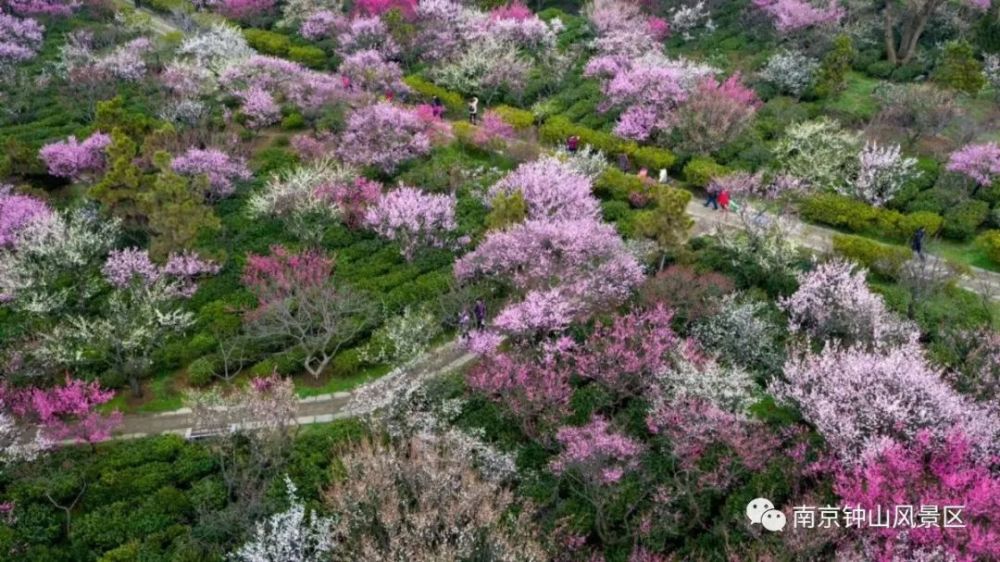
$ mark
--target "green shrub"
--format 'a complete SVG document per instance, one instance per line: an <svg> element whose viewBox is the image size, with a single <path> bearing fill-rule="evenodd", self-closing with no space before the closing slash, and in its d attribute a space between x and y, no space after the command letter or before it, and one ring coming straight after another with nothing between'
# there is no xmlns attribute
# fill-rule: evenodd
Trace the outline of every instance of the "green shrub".
<svg viewBox="0 0 1000 562"><path fill-rule="evenodd" d="M977 245L986 253L990 260L999 265L1000 265L1000 230L988 230L980 235L976 240Z"/></svg>
<svg viewBox="0 0 1000 562"><path fill-rule="evenodd" d="M193 7L187 0L147 0L143 3L154 11L166 14L173 14L175 11L188 12L192 11Z"/></svg>
<svg viewBox="0 0 1000 562"><path fill-rule="evenodd" d="M202 387L208 385L212 380L216 366L215 356L204 356L195 360L187 367L188 379L189 384L196 387Z"/></svg>
<svg viewBox="0 0 1000 562"><path fill-rule="evenodd" d="M306 125L305 119L301 113L293 112L283 118L280 125L283 130L298 130L303 129Z"/></svg>
<svg viewBox="0 0 1000 562"><path fill-rule="evenodd" d="M676 160L676 156L671 151L662 148L645 146L639 146L631 155L632 159L636 166L643 167L653 171L663 169L668 169L673 165Z"/></svg>
<svg viewBox="0 0 1000 562"><path fill-rule="evenodd" d="M265 377L270 375L278 369L277 362L271 358L267 358L251 366L248 373L253 377Z"/></svg>
<svg viewBox="0 0 1000 562"><path fill-rule="evenodd" d="M321 69L326 65L327 59L326 53L320 48L313 46L293 46L288 49L288 58L296 62L298 62L308 67L316 69Z"/></svg>
<svg viewBox="0 0 1000 562"><path fill-rule="evenodd" d="M637 176L622 172L616 168L608 168L594 181L594 194L603 199L610 199L618 201L627 202L630 194L634 191L640 191L643 187L643 182Z"/></svg>
<svg viewBox="0 0 1000 562"><path fill-rule="evenodd" d="M459 94L438 86L428 81L417 75L411 75L404 78L404 82L421 97L428 101L435 97L439 98L447 109L454 115L462 115L465 111L465 104L462 96Z"/></svg>
<svg viewBox="0 0 1000 562"><path fill-rule="evenodd" d="M340 352L334 358L331 363L331 370L333 375L339 377L349 377L357 374L360 370L362 363L359 350L351 348Z"/></svg>
<svg viewBox="0 0 1000 562"><path fill-rule="evenodd" d="M534 115L529 111L505 105L501 105L491 109L495 112L507 123L516 129L526 129L531 127L534 123Z"/></svg>
<svg viewBox="0 0 1000 562"><path fill-rule="evenodd" d="M243 29L243 33L249 45L258 51L265 54L282 57L286 56L291 48L291 41L288 36L275 32L253 28Z"/></svg>
<svg viewBox="0 0 1000 562"><path fill-rule="evenodd" d="M272 172L291 167L299 162L298 156L294 153L286 149L277 147L269 147L262 150L255 155L253 159L253 168L258 176L266 176Z"/></svg>
<svg viewBox="0 0 1000 562"><path fill-rule="evenodd" d="M946 86L973 95L979 92L984 86L986 81L982 71L982 66L976 58L973 47L965 40L949 41L945 46L939 63L934 73L934 80Z"/></svg>
<svg viewBox="0 0 1000 562"><path fill-rule="evenodd" d="M944 221L943 236L958 240L968 240L974 236L977 228L986 220L989 214L989 206L986 202L975 200L968 200L946 211Z"/></svg>
<svg viewBox="0 0 1000 562"><path fill-rule="evenodd" d="M870 75L879 78L885 79L890 77L896 67L893 63L885 60L882 60L871 64L864 70Z"/></svg>
<svg viewBox="0 0 1000 562"><path fill-rule="evenodd" d="M942 220L940 216L929 212L920 212L905 214L892 210L877 208L841 195L833 194L819 194L804 198L801 202L799 208L802 217L809 221L846 229L853 232L865 233L898 240L906 240L922 225L930 236L941 230Z"/></svg>
<svg viewBox="0 0 1000 562"><path fill-rule="evenodd" d="M685 181L695 186L705 188L713 178L723 175L727 172L726 168L708 157L695 157L684 166L683 173Z"/></svg>
<svg viewBox="0 0 1000 562"><path fill-rule="evenodd" d="M579 137L581 146L589 145L596 149L604 152L609 156L624 153L629 155L634 154L638 147L634 142L623 139L609 133L588 128L584 126L575 124L565 117L557 116L546 121L539 129L540 138L547 143L561 145L571 136L575 135Z"/></svg>
<svg viewBox="0 0 1000 562"><path fill-rule="evenodd" d="M836 254L857 262L877 273L889 278L895 278L903 265L912 256L909 249L898 246L885 245L862 237L836 234L833 238L833 249Z"/></svg>

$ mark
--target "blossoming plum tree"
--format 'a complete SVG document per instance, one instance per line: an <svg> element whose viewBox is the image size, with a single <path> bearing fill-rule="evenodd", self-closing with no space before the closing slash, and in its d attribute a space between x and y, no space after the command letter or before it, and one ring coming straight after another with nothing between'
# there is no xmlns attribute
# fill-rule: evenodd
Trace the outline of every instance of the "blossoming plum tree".
<svg viewBox="0 0 1000 562"><path fill-rule="evenodd" d="M427 194L415 188L402 186L387 193L377 202L369 208L365 216L365 223L382 237L399 243L402 254L407 261L412 260L417 250L423 247L445 247L449 241L449 234L457 228L455 217L455 208L456 200L454 195Z"/></svg>

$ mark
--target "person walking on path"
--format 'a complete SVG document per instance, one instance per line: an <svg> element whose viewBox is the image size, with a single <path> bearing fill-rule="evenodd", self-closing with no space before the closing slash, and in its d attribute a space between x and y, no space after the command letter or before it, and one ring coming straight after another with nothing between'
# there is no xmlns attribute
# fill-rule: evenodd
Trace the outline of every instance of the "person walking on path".
<svg viewBox="0 0 1000 562"><path fill-rule="evenodd" d="M718 210L718 204L719 192L717 187L713 181L707 188L707 198L704 204L704 207L712 206L714 210Z"/></svg>
<svg viewBox="0 0 1000 562"><path fill-rule="evenodd" d="M469 334L470 320L470 316L467 308L463 308L459 315L458 320L458 324L460 336L463 340L467 339Z"/></svg>
<svg viewBox="0 0 1000 562"><path fill-rule="evenodd" d="M659 171L658 182L661 184L667 184L668 180L668 174L666 168L661 168Z"/></svg>
<svg viewBox="0 0 1000 562"><path fill-rule="evenodd" d="M478 119L478 104L479 102L478 97L473 97L468 105L469 121L470 123L475 124Z"/></svg>
<svg viewBox="0 0 1000 562"><path fill-rule="evenodd" d="M475 317L477 329L482 329L485 327L486 307L484 300L480 298L476 300L473 312Z"/></svg>
<svg viewBox="0 0 1000 562"><path fill-rule="evenodd" d="M618 163L619 169L623 172L628 172L630 168L630 162L628 156L624 153L620 153L618 156Z"/></svg>
<svg viewBox="0 0 1000 562"><path fill-rule="evenodd" d="M722 209L724 213L728 211L729 206L730 202L730 194L728 190L724 189L718 194L718 204Z"/></svg>
<svg viewBox="0 0 1000 562"><path fill-rule="evenodd" d="M911 248L918 256L922 262L925 258L923 251L923 243L926 232L925 228L921 225L916 231L913 236L911 243Z"/></svg>
<svg viewBox="0 0 1000 562"><path fill-rule="evenodd" d="M435 96L434 97L431 104L432 106L432 112L435 117L439 119L443 118L444 112L444 108L442 100L439 97Z"/></svg>
<svg viewBox="0 0 1000 562"><path fill-rule="evenodd" d="M578 149L579 143L579 137L576 135L572 135L567 138L566 145L567 151L570 153L576 153Z"/></svg>

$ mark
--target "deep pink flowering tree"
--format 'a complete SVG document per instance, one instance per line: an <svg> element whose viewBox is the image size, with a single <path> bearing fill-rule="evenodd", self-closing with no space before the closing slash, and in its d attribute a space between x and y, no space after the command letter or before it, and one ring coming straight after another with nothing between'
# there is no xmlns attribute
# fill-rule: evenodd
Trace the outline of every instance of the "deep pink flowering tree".
<svg viewBox="0 0 1000 562"><path fill-rule="evenodd" d="M474 142L482 146L492 147L497 146L503 147L507 141L511 140L516 136L513 127L506 122L496 111L489 110L485 112L473 137Z"/></svg>
<svg viewBox="0 0 1000 562"><path fill-rule="evenodd" d="M843 9L838 5L837 0L829 0L828 6L822 7L815 6L805 0L752 0L755 6L770 16L775 27L780 33L789 33L812 27L836 24L844 14Z"/></svg>
<svg viewBox="0 0 1000 562"><path fill-rule="evenodd" d="M549 469L556 474L561 474L571 471L576 472L587 484L601 486L616 484L628 472L637 468L639 457L643 451L643 445L634 439L614 430L606 419L595 415L587 425L581 427L567 426L560 428L555 435L563 450L549 463Z"/></svg>
<svg viewBox="0 0 1000 562"><path fill-rule="evenodd" d="M450 241L450 235L457 227L455 216L456 198L452 195L430 194L415 188L403 186L386 193L379 201L369 208L365 216L365 224L379 235L400 245L401 252L407 261L412 260L418 249L426 247L445 247Z"/></svg>
<svg viewBox="0 0 1000 562"><path fill-rule="evenodd" d="M490 17L494 19L509 19L517 21L521 21L533 18L535 15L530 9L521 2L514 1L508 4L496 7L490 11Z"/></svg>
<svg viewBox="0 0 1000 562"><path fill-rule="evenodd" d="M417 0L358 0L355 4L355 8L358 12L368 16L379 16L393 9L398 9L405 17L410 18L414 17Z"/></svg>
<svg viewBox="0 0 1000 562"><path fill-rule="evenodd" d="M122 414L116 411L106 415L97 412L96 407L112 399L116 392L102 390L97 381L88 382L67 377L65 385L51 388L30 388L22 390L7 390L14 393L13 410L15 414L39 424L40 437L44 442L55 443L66 441L93 444L109 439L113 430L122 422Z"/></svg>
<svg viewBox="0 0 1000 562"><path fill-rule="evenodd" d="M11 248L16 240L16 235L20 230L33 221L46 219L51 216L52 211L44 201L31 196L13 193L11 186L0 185L0 248Z"/></svg>
<svg viewBox="0 0 1000 562"><path fill-rule="evenodd" d="M210 190L208 194L211 199L220 199L231 195L235 190L234 182L238 180L249 180L252 176L243 158L233 157L218 149L214 148L201 149L193 147L173 159L171 165L174 171L182 175L194 176L203 174L208 178Z"/></svg>
<svg viewBox="0 0 1000 562"><path fill-rule="evenodd" d="M1000 177L1000 146L996 143L986 143L984 144L969 144L951 154L947 166L947 170L965 175L977 183L977 191L980 186L989 186Z"/></svg>
<svg viewBox="0 0 1000 562"><path fill-rule="evenodd" d="M650 16L646 21L647 28L651 36L657 40L662 40L670 35L670 27L668 22L660 17Z"/></svg>
<svg viewBox="0 0 1000 562"><path fill-rule="evenodd" d="M684 143L688 149L696 153L705 153L714 152L735 138L747 128L761 103L754 91L742 84L740 73L736 72L722 83L710 76L702 78L693 92L677 113L676 128L684 139Z"/></svg>
<svg viewBox="0 0 1000 562"><path fill-rule="evenodd" d="M916 343L884 350L869 351L861 348L842 348L829 344L818 354L807 352L794 355L784 366L785 380L772 385L771 389L778 397L797 404L806 420L814 425L843 463L857 463L863 453L888 438L909 444L923 429L941 438L955 427L961 428L970 438L980 457L986 457L997 452L1000 423L997 416L960 395L942 380L941 372L930 364Z"/></svg>
<svg viewBox="0 0 1000 562"><path fill-rule="evenodd" d="M341 137L338 154L347 163L360 166L370 165L388 173L392 172L404 161L430 152L430 140L425 123L413 111L384 101L374 105L362 107L353 111L348 117L346 127Z"/></svg>
<svg viewBox="0 0 1000 562"><path fill-rule="evenodd" d="M380 52L370 49L365 49L350 54L344 57L339 68L339 72L350 81L351 86L379 95L389 92L400 93L408 91L408 87L402 82L402 71L398 63L386 60Z"/></svg>
<svg viewBox="0 0 1000 562"><path fill-rule="evenodd" d="M558 220L597 219L600 210L598 201L592 194L592 185L590 179L580 173L569 164L555 158L544 158L539 160L523 164L492 186L488 192L488 198L492 200L501 195L509 195L518 191L523 197L527 206L529 219L549 219Z"/></svg>
<svg viewBox="0 0 1000 562"><path fill-rule="evenodd" d="M788 313L790 330L794 333L801 333L820 341L834 340L850 345L856 344L878 348L914 341L918 335L917 328L888 310L881 296L871 291L866 284L866 271L855 267L852 263L839 259L820 264L810 272L799 275L799 287L795 293L779 301L779 306Z"/></svg>
<svg viewBox="0 0 1000 562"><path fill-rule="evenodd" d="M890 525L883 527L867 526L854 532L862 539L863 549L869 558L878 562L892 562L898 560L917 560L921 552L936 552L946 559L966 561L1000 559L1000 479L976 459L970 439L957 430L944 437L922 430L910 443L888 442L866 456L861 464L837 467L834 491L841 497L841 503L845 509L859 508L884 514L893 514L899 506L911 505L916 510L934 506L942 520L935 526L920 526L916 515L913 527ZM961 507L961 526L944 527L944 507Z"/></svg>
<svg viewBox="0 0 1000 562"><path fill-rule="evenodd" d="M257 298L260 307L266 307L290 297L297 291L321 286L326 283L333 269L333 260L318 252L312 251L292 253L282 246L273 246L269 255L248 254L242 281Z"/></svg>
<svg viewBox="0 0 1000 562"><path fill-rule="evenodd" d="M46 164L50 174L76 180L88 174L99 172L103 170L106 162L105 149L110 143L111 139L109 135L100 132L96 132L82 142L78 142L74 136L70 136L67 140L47 144L39 151L39 156Z"/></svg>
<svg viewBox="0 0 1000 562"><path fill-rule="evenodd" d="M273 12L275 8L276 0L220 0L217 5L217 10L226 17L244 22L251 22Z"/></svg>
<svg viewBox="0 0 1000 562"><path fill-rule="evenodd" d="M365 217L370 207L379 201L382 195L382 187L380 183L358 176L353 182L336 182L324 184L317 188L318 195L324 200L337 207L345 224L350 228L357 228L363 225Z"/></svg>
<svg viewBox="0 0 1000 562"><path fill-rule="evenodd" d="M0 12L0 69L7 69L11 65L29 60L35 57L42 44L44 27L33 19L16 17Z"/></svg>
<svg viewBox="0 0 1000 562"><path fill-rule="evenodd" d="M522 348L496 353L490 353L469 372L466 379L470 388L505 407L517 420L522 430L534 439L544 440L562 417L568 414L572 390L566 350L552 344L537 352Z"/></svg>

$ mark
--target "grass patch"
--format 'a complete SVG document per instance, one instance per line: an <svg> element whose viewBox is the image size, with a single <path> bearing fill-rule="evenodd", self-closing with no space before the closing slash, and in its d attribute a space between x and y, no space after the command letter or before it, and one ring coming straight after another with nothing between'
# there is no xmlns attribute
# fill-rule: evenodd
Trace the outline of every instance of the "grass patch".
<svg viewBox="0 0 1000 562"><path fill-rule="evenodd" d="M151 414L176 410L183 407L184 392L177 385L178 378L177 373L168 373L145 382L143 386L143 397L135 398L127 388L120 389L114 398L100 407L101 412L107 412L118 410L125 414Z"/></svg>
<svg viewBox="0 0 1000 562"><path fill-rule="evenodd" d="M296 395L301 398L337 392L348 391L353 389L360 385L383 376L392 370L391 366L385 365L379 365L368 368L357 373L346 377L337 377L331 378L324 384L320 386L307 386L299 383L301 379L296 379Z"/></svg>
<svg viewBox="0 0 1000 562"><path fill-rule="evenodd" d="M860 124L873 118L879 110L879 105L873 93L880 80L863 75L856 72L848 72L846 79L846 88L835 97L826 101L823 105L824 111L851 124Z"/></svg>
<svg viewBox="0 0 1000 562"><path fill-rule="evenodd" d="M985 270L1000 273L1000 266L989 259L985 252L973 242L967 242L963 243L944 240L934 241L928 246L931 253L965 264Z"/></svg>

